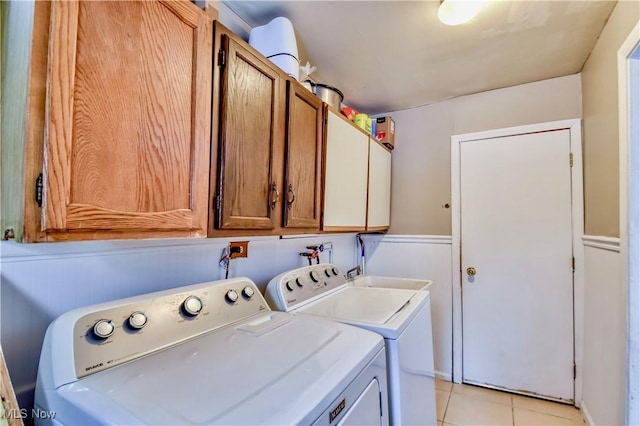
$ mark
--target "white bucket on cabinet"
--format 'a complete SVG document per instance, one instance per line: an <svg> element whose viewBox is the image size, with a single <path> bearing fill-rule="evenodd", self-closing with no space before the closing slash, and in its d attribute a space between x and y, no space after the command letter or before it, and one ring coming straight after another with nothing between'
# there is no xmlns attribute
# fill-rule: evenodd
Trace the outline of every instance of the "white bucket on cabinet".
<svg viewBox="0 0 640 426"><path fill-rule="evenodd" d="M249 44L269 59L286 73L296 79L298 79L299 67L299 60L296 39L292 23L286 17L277 17L265 25L253 28L250 33L249 38Z"/></svg>

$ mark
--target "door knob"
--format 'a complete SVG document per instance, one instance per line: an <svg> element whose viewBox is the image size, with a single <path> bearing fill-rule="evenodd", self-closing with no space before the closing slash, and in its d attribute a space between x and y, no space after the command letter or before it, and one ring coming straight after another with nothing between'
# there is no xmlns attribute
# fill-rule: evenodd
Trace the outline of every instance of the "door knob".
<svg viewBox="0 0 640 426"><path fill-rule="evenodd" d="M471 276L475 276L477 272L475 268L473 267L468 267L466 270L467 275Z"/></svg>

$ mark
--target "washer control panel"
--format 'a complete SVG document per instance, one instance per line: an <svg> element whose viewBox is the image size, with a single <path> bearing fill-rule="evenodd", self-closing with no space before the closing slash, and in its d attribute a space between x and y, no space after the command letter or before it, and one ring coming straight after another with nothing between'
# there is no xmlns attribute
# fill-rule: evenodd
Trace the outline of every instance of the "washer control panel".
<svg viewBox="0 0 640 426"><path fill-rule="evenodd" d="M105 303L71 311L63 315L52 324L50 332L72 333L73 351L76 377L82 377L156 351L196 336L269 310L267 303L254 283L246 277L198 284Z"/></svg>
<svg viewBox="0 0 640 426"><path fill-rule="evenodd" d="M285 272L272 279L268 285L265 294L268 303L275 309L283 311L289 311L320 295L334 290L346 284L346 280L343 274L335 265L329 264L318 264Z"/></svg>

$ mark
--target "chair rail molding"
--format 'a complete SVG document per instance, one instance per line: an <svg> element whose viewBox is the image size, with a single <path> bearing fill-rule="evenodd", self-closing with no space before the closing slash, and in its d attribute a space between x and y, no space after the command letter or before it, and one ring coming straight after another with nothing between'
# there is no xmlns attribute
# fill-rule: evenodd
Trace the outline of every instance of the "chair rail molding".
<svg viewBox="0 0 640 426"><path fill-rule="evenodd" d="M584 235L582 239L585 247L589 247L612 251L616 252L620 252L620 238L614 237L598 236L588 235Z"/></svg>
<svg viewBox="0 0 640 426"><path fill-rule="evenodd" d="M430 244L451 244L453 238L449 235L395 235L373 234L360 234L364 241L365 240L374 242L397 243L407 243Z"/></svg>

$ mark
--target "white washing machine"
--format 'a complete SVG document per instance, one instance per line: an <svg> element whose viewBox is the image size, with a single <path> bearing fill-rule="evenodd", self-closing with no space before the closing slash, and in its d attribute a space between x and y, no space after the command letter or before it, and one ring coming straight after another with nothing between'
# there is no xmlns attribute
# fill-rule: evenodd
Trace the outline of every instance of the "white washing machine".
<svg viewBox="0 0 640 426"><path fill-rule="evenodd" d="M254 283L245 277L193 285L120 300L70 311L52 322L47 331L41 355L35 397L35 412L43 414L36 424L75 425L99 424L112 425L214 425L298 424L303 425L387 425L388 416L385 349L382 337L374 333L329 321L271 311Z"/></svg>
<svg viewBox="0 0 640 426"><path fill-rule="evenodd" d="M320 264L297 269L280 274L269 282L265 295L268 303L277 310L331 319L377 332L384 337L387 354L387 372L389 391L390 422L394 425L436 425L435 384L429 291L364 287L351 285L336 266L329 264Z"/></svg>

